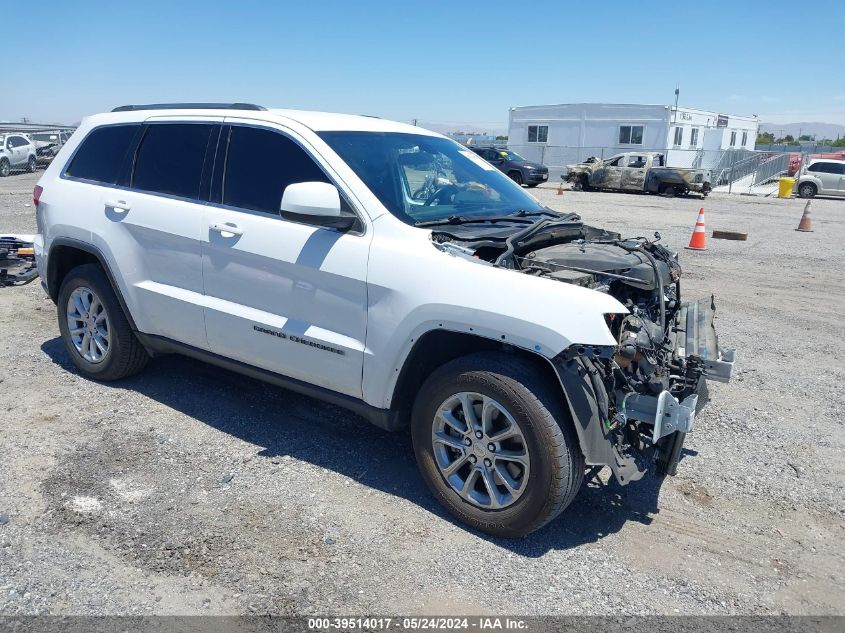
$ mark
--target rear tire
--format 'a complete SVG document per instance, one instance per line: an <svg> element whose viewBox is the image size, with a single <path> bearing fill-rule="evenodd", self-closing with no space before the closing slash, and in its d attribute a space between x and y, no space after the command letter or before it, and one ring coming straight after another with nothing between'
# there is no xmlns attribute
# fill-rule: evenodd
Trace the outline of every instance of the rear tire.
<svg viewBox="0 0 845 633"><path fill-rule="evenodd" d="M457 519L488 534L505 537L520 537L538 529L553 519L567 507L579 490L583 480L584 462L569 414L559 388L533 364L521 358L499 353L478 353L451 361L431 374L419 391L412 411L412 438L418 465L424 480L435 497ZM460 419L466 428L463 432L449 425L447 442L443 442L443 420ZM466 424L464 401L471 401L470 414L480 426ZM510 457L524 453L524 467L508 465ZM515 423L518 439L498 441ZM452 473L443 472L460 462L460 468ZM475 439L480 428L485 429L481 438ZM513 440L525 450L514 450ZM481 411L494 411L488 416L482 416Z"/></svg>
<svg viewBox="0 0 845 633"><path fill-rule="evenodd" d="M816 186L812 183L802 183L798 189L798 193L799 197L804 198L814 198L817 192Z"/></svg>
<svg viewBox="0 0 845 633"><path fill-rule="evenodd" d="M85 264L72 269L65 277L60 287L57 302L59 329L67 350L73 362L85 376L98 380L109 381L125 378L141 371L149 359L148 354L136 337L109 281L101 267L96 264ZM97 339L92 345L91 338Z"/></svg>

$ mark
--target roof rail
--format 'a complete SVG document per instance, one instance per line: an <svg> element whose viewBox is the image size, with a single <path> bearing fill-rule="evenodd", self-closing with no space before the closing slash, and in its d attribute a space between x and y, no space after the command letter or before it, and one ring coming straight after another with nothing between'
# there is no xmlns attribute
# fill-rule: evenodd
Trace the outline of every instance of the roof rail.
<svg viewBox="0 0 845 633"><path fill-rule="evenodd" d="M159 103L157 104L143 104L125 105L114 108L111 112L118 112L148 110L175 109L216 109L264 111L266 107L247 103Z"/></svg>

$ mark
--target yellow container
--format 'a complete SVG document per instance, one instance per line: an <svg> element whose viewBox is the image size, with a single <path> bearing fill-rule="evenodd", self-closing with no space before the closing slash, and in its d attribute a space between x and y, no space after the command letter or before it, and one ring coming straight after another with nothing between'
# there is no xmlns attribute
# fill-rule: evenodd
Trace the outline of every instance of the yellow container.
<svg viewBox="0 0 845 633"><path fill-rule="evenodd" d="M792 197L795 182L795 178L786 177L779 179L778 198L788 198Z"/></svg>

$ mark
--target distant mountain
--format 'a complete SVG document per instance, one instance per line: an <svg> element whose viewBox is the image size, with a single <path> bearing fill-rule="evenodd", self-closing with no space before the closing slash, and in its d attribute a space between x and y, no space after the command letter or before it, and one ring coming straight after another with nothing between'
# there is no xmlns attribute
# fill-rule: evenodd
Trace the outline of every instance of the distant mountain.
<svg viewBox="0 0 845 633"><path fill-rule="evenodd" d="M818 139L826 138L831 139L845 137L845 125L819 122L802 122L783 124L760 122L760 132L771 132L777 137L791 135L797 139L799 135L808 134Z"/></svg>
<svg viewBox="0 0 845 633"><path fill-rule="evenodd" d="M447 135L458 132L474 134L487 134L494 135L507 134L507 126L495 125L484 127L472 124L452 124L432 122L425 122L419 121L417 125L424 128L438 133Z"/></svg>

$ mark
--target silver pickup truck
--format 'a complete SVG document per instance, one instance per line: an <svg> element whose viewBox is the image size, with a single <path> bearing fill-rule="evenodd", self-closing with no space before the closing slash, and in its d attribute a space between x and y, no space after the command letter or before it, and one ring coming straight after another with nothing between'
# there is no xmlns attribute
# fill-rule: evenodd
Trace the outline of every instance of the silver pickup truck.
<svg viewBox="0 0 845 633"><path fill-rule="evenodd" d="M608 190L646 192L670 196L686 195L693 191L705 197L711 190L711 171L702 169L667 167L664 154L647 152L630 152L616 155L604 160L592 157L582 163L566 166L567 174L563 177L573 184L573 188L583 190Z"/></svg>

